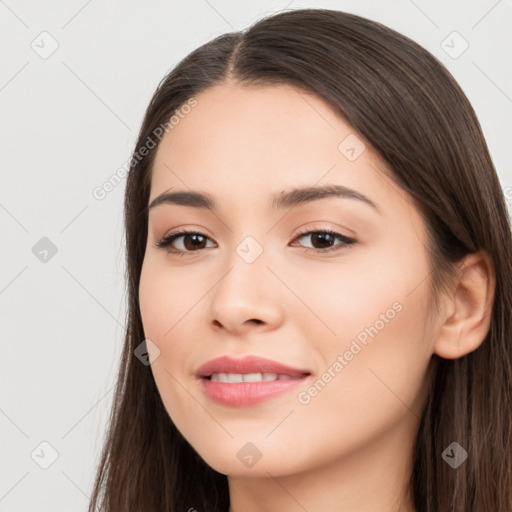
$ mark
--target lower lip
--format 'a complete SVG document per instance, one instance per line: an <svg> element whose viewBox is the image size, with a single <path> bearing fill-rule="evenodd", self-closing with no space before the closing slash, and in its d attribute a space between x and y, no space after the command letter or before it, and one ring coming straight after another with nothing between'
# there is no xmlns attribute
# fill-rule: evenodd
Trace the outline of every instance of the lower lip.
<svg viewBox="0 0 512 512"><path fill-rule="evenodd" d="M249 406L263 402L292 390L300 384L305 382L309 375L303 377L291 379L270 381L253 382L229 383L214 381L205 378L201 378L202 386L208 397L214 401L221 404L231 406Z"/></svg>

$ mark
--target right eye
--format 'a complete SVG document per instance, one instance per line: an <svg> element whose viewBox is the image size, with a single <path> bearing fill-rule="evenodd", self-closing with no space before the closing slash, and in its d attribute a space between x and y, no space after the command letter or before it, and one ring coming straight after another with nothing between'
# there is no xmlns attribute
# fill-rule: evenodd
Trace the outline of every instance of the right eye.
<svg viewBox="0 0 512 512"><path fill-rule="evenodd" d="M204 245L209 238L205 235L199 232L191 230L180 230L180 231L169 234L164 237L155 243L156 246L162 248L167 248L168 251L172 253L177 253L184 254L190 252L195 252L204 248ZM179 239L183 239L181 243L182 248L173 248L173 244Z"/></svg>

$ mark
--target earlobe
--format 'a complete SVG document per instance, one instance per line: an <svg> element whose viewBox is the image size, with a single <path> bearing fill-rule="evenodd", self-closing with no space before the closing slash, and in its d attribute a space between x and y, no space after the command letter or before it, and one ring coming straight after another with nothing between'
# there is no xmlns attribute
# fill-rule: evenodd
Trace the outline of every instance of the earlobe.
<svg viewBox="0 0 512 512"><path fill-rule="evenodd" d="M446 298L448 305L444 322L441 326L436 340L434 344L434 352L441 357L448 359L457 359L477 349L483 342L489 330L495 289L495 274L491 259L485 251L481 251L466 256L459 268L451 296Z"/></svg>

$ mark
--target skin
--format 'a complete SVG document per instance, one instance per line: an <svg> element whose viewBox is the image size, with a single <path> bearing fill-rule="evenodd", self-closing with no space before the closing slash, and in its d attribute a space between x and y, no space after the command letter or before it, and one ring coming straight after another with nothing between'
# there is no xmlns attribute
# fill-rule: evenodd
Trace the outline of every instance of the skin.
<svg viewBox="0 0 512 512"><path fill-rule="evenodd" d="M218 204L217 211L164 203L150 210L147 244L140 285L140 307L145 334L160 351L151 366L162 400L173 422L199 455L215 470L228 475L232 512L323 510L351 512L415 510L406 491L411 468L410 459L424 401L428 363L434 353L452 359L478 348L488 329L493 286L489 259L479 254L467 257L451 293L442 297L442 311L427 323L430 295L425 226L410 197L385 174L386 165L369 146L352 162L337 147L354 129L319 98L286 85L258 87L226 82L196 95L197 105L164 137L158 149L153 170L149 202L166 191L197 191L210 194ZM307 382L290 392L253 407L231 407L214 403L204 394L194 374L201 364L222 355L258 355L312 372ZM273 196L294 187L327 184L346 185L373 200L378 210L356 199L331 197L275 212L269 204ZM337 373L332 366L364 329L375 324L394 304L402 307L350 361ZM172 248L189 252L180 256L154 244L178 228L189 228L208 237L198 251L186 236L176 239ZM310 235L296 237L300 229L316 231L330 229L357 241L348 247L335 237L322 245ZM248 235L254 238L264 252L249 264L235 250ZM306 404L299 402L298 393L306 391L331 367L331 380ZM250 441L262 455L256 464L247 468L236 455ZM330 246L339 250L322 253L319 249Z"/></svg>

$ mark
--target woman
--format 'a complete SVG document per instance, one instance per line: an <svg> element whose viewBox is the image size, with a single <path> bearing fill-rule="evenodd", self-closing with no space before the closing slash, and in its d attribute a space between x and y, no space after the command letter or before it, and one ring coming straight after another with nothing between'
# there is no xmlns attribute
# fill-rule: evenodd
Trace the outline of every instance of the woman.
<svg viewBox="0 0 512 512"><path fill-rule="evenodd" d="M112 416L90 508L112 511L370 511L512 511L511 430L512 350L510 342L512 302L511 234L503 194L475 113L455 80L431 54L409 39L373 21L334 10L302 9L266 17L244 32L225 34L192 52L162 80L147 109L128 176L125 203L129 319Z"/></svg>

